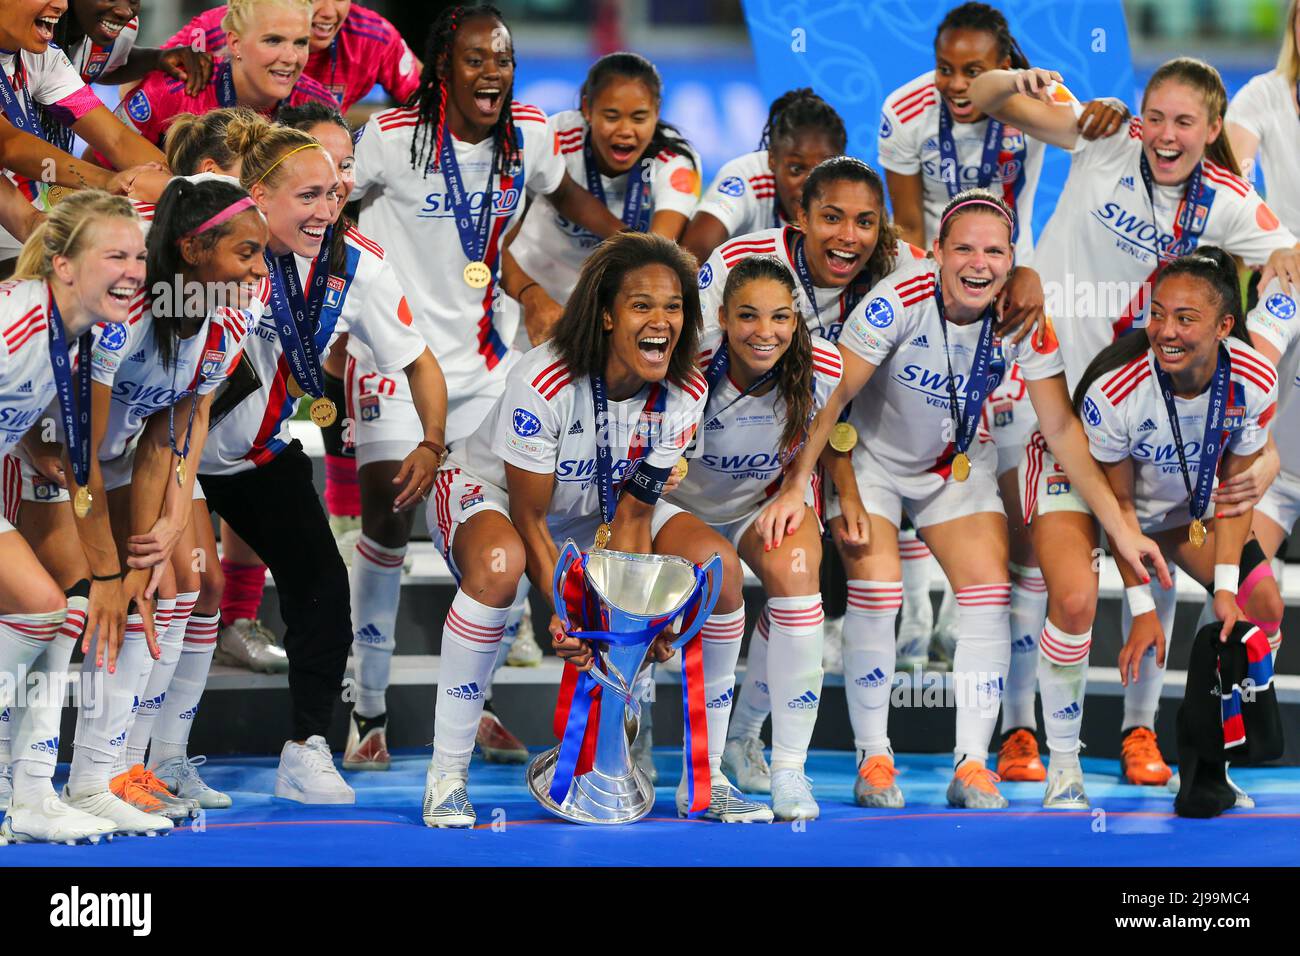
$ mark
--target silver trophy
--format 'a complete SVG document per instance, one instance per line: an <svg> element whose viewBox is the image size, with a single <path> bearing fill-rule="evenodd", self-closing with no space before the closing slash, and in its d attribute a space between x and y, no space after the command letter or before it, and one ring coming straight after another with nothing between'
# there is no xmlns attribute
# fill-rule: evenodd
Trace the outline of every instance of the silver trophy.
<svg viewBox="0 0 1300 956"><path fill-rule="evenodd" d="M570 539L561 551L553 583L555 606L563 621L565 616L564 585L573 562L585 561L585 580L600 603L602 626L612 639L594 641L595 660L585 679L580 678L572 707L594 682L603 688L592 770L572 778L565 795L557 795L556 774L571 775L573 768L563 760L564 743L534 757L526 770L527 785L538 803L557 816L573 823L602 825L634 823L650 812L654 802L654 787L630 757L630 745L638 731L641 703L633 692L636 676L658 631L697 605L691 624L676 636L673 646L680 647L703 626L718 599L722 583L722 559L715 553L701 569L682 557L595 550L583 555Z"/></svg>

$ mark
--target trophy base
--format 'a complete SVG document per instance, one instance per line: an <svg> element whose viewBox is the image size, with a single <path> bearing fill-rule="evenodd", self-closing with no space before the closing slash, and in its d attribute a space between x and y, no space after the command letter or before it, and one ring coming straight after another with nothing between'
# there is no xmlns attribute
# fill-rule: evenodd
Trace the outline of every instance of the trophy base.
<svg viewBox="0 0 1300 956"><path fill-rule="evenodd" d="M609 777L595 769L573 780L568 794L562 803L556 803L549 793L560 748L554 747L536 756L529 764L526 773L527 785L534 798L551 813L569 822L586 825L624 825L643 819L652 809L655 797L654 787L643 772L633 764L627 776Z"/></svg>

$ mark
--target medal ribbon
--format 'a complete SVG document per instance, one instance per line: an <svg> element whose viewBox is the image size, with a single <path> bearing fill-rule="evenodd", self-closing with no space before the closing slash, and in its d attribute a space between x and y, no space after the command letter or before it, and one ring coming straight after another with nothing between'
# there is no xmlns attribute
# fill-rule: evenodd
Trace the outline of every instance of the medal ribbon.
<svg viewBox="0 0 1300 956"><path fill-rule="evenodd" d="M617 507L617 500L612 477L612 455L609 436L608 407L606 388L602 375L592 374L589 378L594 409L597 440L596 457L596 471L599 505L602 523L608 525L612 523ZM641 424L648 422L650 413L662 412L666 404L667 390L657 382L651 389L641 413L637 427L632 435L629 456L633 461L624 480L629 479L637 463L651 452L652 446L648 439L642 445L641 438Z"/></svg>
<svg viewBox="0 0 1300 956"><path fill-rule="evenodd" d="M955 452L964 454L971 445L977 430L984 401L990 393L996 389L1001 379L1001 369L991 359L993 335L993 304L988 307L981 319L982 327L975 355L965 386L964 404L959 405L953 374L947 334L947 318L942 296L941 283L936 276L935 299L939 313L948 373L947 380L952 420L957 424Z"/></svg>
<svg viewBox="0 0 1300 956"><path fill-rule="evenodd" d="M82 334L78 341L77 391L74 403L69 354L62 318L52 291L47 285L49 308L48 334L50 354L68 453L76 484L85 489L89 480L91 429L91 335L89 331Z"/></svg>
<svg viewBox="0 0 1300 956"><path fill-rule="evenodd" d="M481 262L485 260L489 235L493 202L492 178L498 164L499 147L494 148L492 162L488 169L487 180L477 221L473 220L470 196L466 191L455 154L454 137L450 130L444 127L439 158L440 167L444 177L452 207L462 249L469 262Z"/></svg>
<svg viewBox="0 0 1300 956"><path fill-rule="evenodd" d="M269 262L271 277L271 304L281 344L291 373L302 390L316 399L324 395L324 383L314 337L326 291L333 234L333 225L326 229L322 245L312 268L308 296L304 298L293 252L287 253Z"/></svg>
<svg viewBox="0 0 1300 956"><path fill-rule="evenodd" d="M828 332L821 319L820 310L812 277L807 262L805 248L805 235L792 227L787 230L785 238L788 257L793 266L797 277L817 320L819 334L830 342L836 340ZM849 314L866 292L868 287L856 280L840 293L841 317Z"/></svg>
<svg viewBox="0 0 1300 956"><path fill-rule="evenodd" d="M1196 486L1194 491L1190 478L1176 405L1172 380L1155 359L1151 359L1172 429L1182 477L1189 497L1189 512L1192 520L1200 520L1209 504L1214 480L1222 451L1219 439L1230 383L1231 361L1226 349L1220 344L1214 373L1212 377Z"/></svg>
<svg viewBox="0 0 1300 956"><path fill-rule="evenodd" d="M16 129L41 137L40 125L36 120L36 112L25 81L25 72L21 58L21 51L17 51L13 54L15 59L15 71L14 78L22 92L22 98L24 102L20 102L19 97L4 70L0 68L0 103L6 116Z"/></svg>
<svg viewBox="0 0 1300 956"><path fill-rule="evenodd" d="M649 205L646 200L649 189L649 179L648 174L653 162L653 158L641 159L627 174L627 182L621 219L627 229L637 232L646 232L649 227ZM607 202L601 176L597 164L589 132L583 142L584 165L588 191L603 205Z"/></svg>

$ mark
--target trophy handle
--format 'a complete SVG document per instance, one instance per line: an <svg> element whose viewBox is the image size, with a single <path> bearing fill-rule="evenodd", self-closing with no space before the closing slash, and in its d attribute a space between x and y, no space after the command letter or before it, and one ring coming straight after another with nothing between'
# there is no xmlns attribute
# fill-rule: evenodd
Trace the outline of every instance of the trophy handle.
<svg viewBox="0 0 1300 956"><path fill-rule="evenodd" d="M567 610L567 605L564 599L564 587L570 567L581 558L581 553L573 540L567 539L561 551L558 558L553 577L553 605L562 624L567 632L570 625Z"/></svg>
<svg viewBox="0 0 1300 956"><path fill-rule="evenodd" d="M698 570L703 579L697 600L697 609L692 622L677 638L671 646L675 649L680 649L701 629L712 612L720 595L723 581L723 562L721 556L715 552Z"/></svg>

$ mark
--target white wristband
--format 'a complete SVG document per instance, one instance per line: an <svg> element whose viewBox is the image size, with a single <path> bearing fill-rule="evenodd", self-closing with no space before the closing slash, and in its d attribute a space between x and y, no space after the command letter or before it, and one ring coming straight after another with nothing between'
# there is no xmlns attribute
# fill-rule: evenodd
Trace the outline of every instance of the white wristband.
<svg viewBox="0 0 1300 956"><path fill-rule="evenodd" d="M1239 579L1239 566L1226 564L1216 564L1214 570L1214 592L1227 591L1235 595L1238 591Z"/></svg>
<svg viewBox="0 0 1300 956"><path fill-rule="evenodd" d="M1149 585L1144 584L1125 588L1125 593L1130 612L1134 618L1151 611L1155 610L1156 606Z"/></svg>

